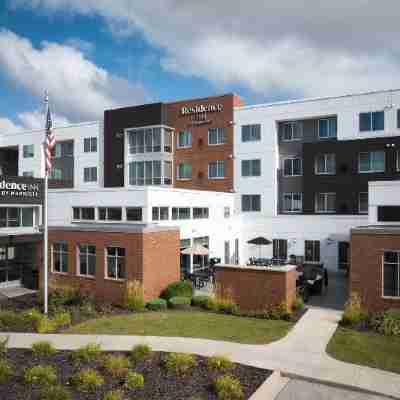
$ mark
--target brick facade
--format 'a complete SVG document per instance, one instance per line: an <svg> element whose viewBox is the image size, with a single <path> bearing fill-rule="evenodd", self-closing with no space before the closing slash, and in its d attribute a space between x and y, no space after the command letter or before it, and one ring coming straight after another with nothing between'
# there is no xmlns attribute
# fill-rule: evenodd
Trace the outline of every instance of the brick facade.
<svg viewBox="0 0 400 400"><path fill-rule="evenodd" d="M366 230L359 232L353 229L351 237L351 256L350 279L350 293L356 292L360 296L363 306L371 311L378 311L390 308L400 308L400 299L388 299L383 298L383 287L382 283L383 275L383 258L384 250L400 250L400 234L387 234L389 233L378 234L374 231L368 232Z"/></svg>
<svg viewBox="0 0 400 400"><path fill-rule="evenodd" d="M78 227L76 230L59 230L51 229L49 233L49 284L71 284L78 285L84 291L93 295L98 298L120 304L123 299L126 282L137 280L143 284L145 302L158 297L163 289L169 284L180 279L180 242L178 230L173 230L154 232L130 232L80 231ZM125 248L125 266L127 279L118 281L106 278L106 260L105 249L109 246ZM96 277L83 277L78 275L78 244L96 245ZM63 274L53 272L52 258L51 254L52 245L56 242L66 242L68 246L68 274ZM43 286L43 271L40 270L40 286Z"/></svg>
<svg viewBox="0 0 400 400"><path fill-rule="evenodd" d="M284 301L291 310L296 297L296 278L297 274L295 268L289 271L271 271L264 269L259 269L248 267L235 267L231 266L227 267L216 267L216 282L223 292L230 291L235 301L243 311L261 311L271 307L279 305Z"/></svg>

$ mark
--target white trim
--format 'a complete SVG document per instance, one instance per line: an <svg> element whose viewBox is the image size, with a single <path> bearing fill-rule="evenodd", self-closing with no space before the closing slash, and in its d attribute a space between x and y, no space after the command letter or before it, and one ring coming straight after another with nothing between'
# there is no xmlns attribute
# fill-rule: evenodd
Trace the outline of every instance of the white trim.
<svg viewBox="0 0 400 400"><path fill-rule="evenodd" d="M104 275L104 279L113 281L122 282L127 280L127 267L126 263L127 255L127 249L123 247L117 246L107 246L107 244L104 248L104 262L105 260L104 268L105 266ZM124 257L120 256L111 256L116 259L120 258L124 258L125 262L124 264L125 270L125 278L118 278L109 277L108 274L108 248L122 248L126 251ZM116 274L118 277L118 269L116 264Z"/></svg>
<svg viewBox="0 0 400 400"><path fill-rule="evenodd" d="M97 259L97 249L96 245L85 243L77 243L76 246L76 274L78 277L95 279L96 275ZM80 246L91 246L95 247L95 255L94 253L95 261L95 273L94 275L88 274L90 273L85 274L81 274L81 268L80 257L81 255L80 250ZM87 269L89 272L89 254L87 253L85 254L86 258L87 265Z"/></svg>

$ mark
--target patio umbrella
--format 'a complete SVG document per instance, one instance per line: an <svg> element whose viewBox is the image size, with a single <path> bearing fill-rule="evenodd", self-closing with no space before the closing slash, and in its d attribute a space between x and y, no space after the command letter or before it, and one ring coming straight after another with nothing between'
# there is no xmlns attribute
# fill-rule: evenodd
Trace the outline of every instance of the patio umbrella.
<svg viewBox="0 0 400 400"><path fill-rule="evenodd" d="M268 239L260 236L258 237L257 237L248 241L247 243L259 246L259 255L261 259L261 246L268 245L270 245L272 242Z"/></svg>
<svg viewBox="0 0 400 400"><path fill-rule="evenodd" d="M181 251L181 254L190 255L196 255L205 256L209 255L209 249L199 244L194 244L193 246L189 247L186 248Z"/></svg>

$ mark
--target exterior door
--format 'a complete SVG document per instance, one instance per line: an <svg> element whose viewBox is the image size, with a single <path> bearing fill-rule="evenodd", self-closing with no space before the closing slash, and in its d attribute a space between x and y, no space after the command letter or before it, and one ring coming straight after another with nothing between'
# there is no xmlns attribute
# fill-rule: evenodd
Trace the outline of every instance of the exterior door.
<svg viewBox="0 0 400 400"><path fill-rule="evenodd" d="M21 266L15 262L15 247L8 246L0 247L0 287L7 287L20 286L21 282Z"/></svg>
<svg viewBox="0 0 400 400"><path fill-rule="evenodd" d="M349 249L350 247L349 242L339 242L338 245L338 269L341 270L348 271L349 269Z"/></svg>

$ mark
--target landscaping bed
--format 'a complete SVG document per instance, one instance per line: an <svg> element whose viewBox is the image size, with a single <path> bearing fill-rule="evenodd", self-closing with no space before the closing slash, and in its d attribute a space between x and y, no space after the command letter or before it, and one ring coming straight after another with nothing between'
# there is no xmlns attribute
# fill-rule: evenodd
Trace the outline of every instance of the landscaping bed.
<svg viewBox="0 0 400 400"><path fill-rule="evenodd" d="M31 350L23 350L9 349L2 357L11 367L13 372L4 382L0 383L0 398L10 400L42 400L46 390L53 386L63 387L69 397L58 397L64 400L100 400L107 399L106 394L111 391L118 391L121 397L109 397L109 399L126 400L130 399L141 400L165 400L238 399L248 399L270 375L270 371L232 363L226 368L219 362L213 365L218 367L211 369L208 359L198 356L185 355L172 358L169 353L151 352L140 359L132 357L132 352L101 352L100 356L91 357L87 360L73 361L72 357L75 352L67 351L58 351L54 354L46 356L33 354ZM238 397L218 397L215 383L217 378L227 375L234 378L242 391L243 395ZM39 365L53 367L57 377L49 384L31 378L31 383L26 383L27 369ZM80 371L88 369L94 370L101 379L101 384L97 386L83 386L73 377ZM129 360L128 368L117 368L105 369L105 360L108 355L117 356L123 356L124 361ZM134 373L142 375L143 380L132 379L137 387L127 386L127 375ZM186 371L173 368L183 366L181 358L185 361L188 357L193 364ZM53 393L49 398L56 400Z"/></svg>

